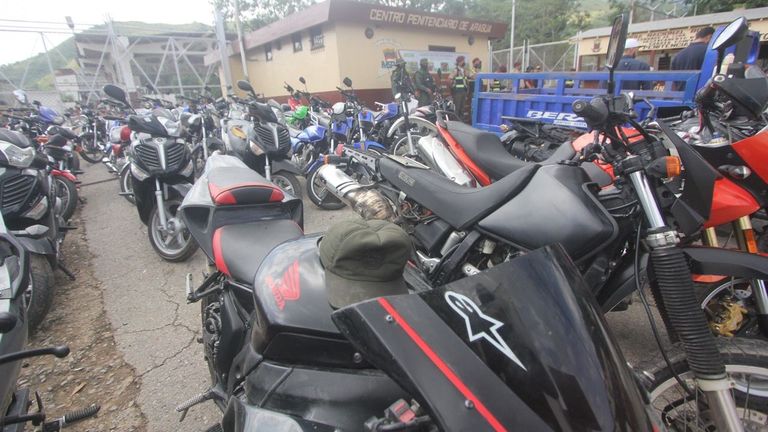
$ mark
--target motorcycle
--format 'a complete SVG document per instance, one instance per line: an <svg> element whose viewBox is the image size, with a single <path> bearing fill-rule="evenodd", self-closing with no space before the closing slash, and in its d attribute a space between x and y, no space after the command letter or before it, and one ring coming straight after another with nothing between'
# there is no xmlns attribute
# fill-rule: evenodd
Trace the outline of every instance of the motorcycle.
<svg viewBox="0 0 768 432"><path fill-rule="evenodd" d="M500 266L479 277L466 279L428 292L378 298L334 310L327 299L325 273L317 254L318 235L302 235L300 200L286 195L234 158L215 154L181 206L182 216L212 264L211 272L197 289L187 276L187 301L201 303L202 343L212 382L210 389L176 408L183 416L195 405L211 399L224 413L221 423L210 430L245 431L261 425L272 430L500 430L591 429L652 430L654 421L637 380L609 335L598 308L571 261L559 247L544 248ZM559 320L541 320L554 309L559 312ZM557 364L558 378L544 371ZM564 346L573 347L567 357L560 354Z"/></svg>
<svg viewBox="0 0 768 432"><path fill-rule="evenodd" d="M598 140L581 150L579 157L565 164L543 165L528 164L479 191L461 187L414 161L392 155L372 161L360 160L377 175L378 183L372 187L358 184L332 164L320 169L329 190L364 216L400 222L412 236L416 247L414 260L422 270L426 284L433 287L487 270L549 243L561 243L577 264L605 313L621 305L629 294L639 290L641 269L648 268L653 294L674 340L680 340L694 376L705 383L729 384L718 348L696 296L691 273L723 275L736 278L763 280L768 272L768 259L739 251L686 245L711 216L714 185L720 174L689 145L661 123L662 139L632 119L632 108L637 101L626 93L615 97L609 84L609 96L574 102L574 111L610 140ZM683 389L701 391L710 402L711 413L703 413L722 430L742 430L729 392L694 385ZM599 156L611 164L618 180L613 189L601 191L580 167ZM621 16L616 21L608 53L617 63L626 35L626 23ZM628 122L643 138L632 143L620 127ZM737 337L727 343L737 345L750 343ZM668 365L663 364L657 368L670 376ZM671 156L666 141L673 145L677 156ZM649 253L643 252L643 232ZM683 409L676 421L686 421ZM727 353L723 352L729 362L738 360ZM651 389L657 389L661 381L652 382ZM737 400L743 410L743 392ZM690 409L690 399L682 402ZM673 181L682 175L682 182Z"/></svg>
<svg viewBox="0 0 768 432"><path fill-rule="evenodd" d="M156 109L150 114L128 116L127 125L132 133L130 170L133 196L141 221L147 226L149 241L156 253L163 259L170 262L185 261L195 253L198 247L178 214L178 207L194 181L194 169L189 149L183 137L184 129L180 122L171 120L172 114L166 109ZM109 84L102 89L106 94L134 112L127 100L125 92L119 87Z"/></svg>
<svg viewBox="0 0 768 432"><path fill-rule="evenodd" d="M294 196L301 197L301 186L297 177L303 174L290 160L291 141L288 129L282 120L283 112L281 106L273 101L267 103L257 102L258 98L250 84L246 81L241 80L237 82L238 88L251 94L253 100L246 102L249 120L232 118L228 120L225 128L227 136L225 140L226 152L238 157L249 167L280 187L284 191Z"/></svg>

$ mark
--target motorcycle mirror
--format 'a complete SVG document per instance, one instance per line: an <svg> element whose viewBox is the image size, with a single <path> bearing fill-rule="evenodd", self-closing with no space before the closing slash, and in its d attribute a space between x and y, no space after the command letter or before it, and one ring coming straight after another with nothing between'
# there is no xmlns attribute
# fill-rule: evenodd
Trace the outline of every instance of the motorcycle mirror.
<svg viewBox="0 0 768 432"><path fill-rule="evenodd" d="M103 88L104 93L110 97L125 104L125 105L129 105L127 101L127 95L123 89L115 85L111 84L106 84Z"/></svg>
<svg viewBox="0 0 768 432"><path fill-rule="evenodd" d="M717 50L724 49L735 44L744 37L748 29L747 21L745 17L740 17L735 20L726 26L714 40L712 44L712 49Z"/></svg>
<svg viewBox="0 0 768 432"><path fill-rule="evenodd" d="M400 100L401 98L401 93L398 93L394 95L395 99L396 100Z"/></svg>
<svg viewBox="0 0 768 432"><path fill-rule="evenodd" d="M300 83L301 83L305 85L306 85L306 81L304 77L302 76L303 77L299 77L299 79Z"/></svg>
<svg viewBox="0 0 768 432"><path fill-rule="evenodd" d="M343 84L348 87L352 87L352 81L349 77L345 77L343 81Z"/></svg>
<svg viewBox="0 0 768 432"><path fill-rule="evenodd" d="M618 65L624 50L628 29L628 20L625 14L621 14L616 16L613 22L607 50L606 66L609 70L608 93L612 95L614 92L614 73L615 69Z"/></svg>
<svg viewBox="0 0 768 432"><path fill-rule="evenodd" d="M251 93L255 98L256 96L255 92L252 86L248 81L242 80L238 80L237 82L237 86L240 90Z"/></svg>
<svg viewBox="0 0 768 432"><path fill-rule="evenodd" d="M13 90L13 94L18 101L22 104L27 104L28 102L28 97L25 91L20 89Z"/></svg>

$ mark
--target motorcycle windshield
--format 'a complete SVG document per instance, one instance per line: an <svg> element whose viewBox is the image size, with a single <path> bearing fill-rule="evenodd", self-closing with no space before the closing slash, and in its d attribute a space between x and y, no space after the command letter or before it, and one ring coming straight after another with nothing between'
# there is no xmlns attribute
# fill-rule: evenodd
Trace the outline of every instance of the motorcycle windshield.
<svg viewBox="0 0 768 432"><path fill-rule="evenodd" d="M615 430L650 431L653 427L640 391L618 347L612 339L597 304L578 271L560 246L540 249L472 277L466 278L437 289L416 294L384 297L352 305L334 312L333 319L337 326L370 363L383 370L418 401L442 430Z"/></svg>

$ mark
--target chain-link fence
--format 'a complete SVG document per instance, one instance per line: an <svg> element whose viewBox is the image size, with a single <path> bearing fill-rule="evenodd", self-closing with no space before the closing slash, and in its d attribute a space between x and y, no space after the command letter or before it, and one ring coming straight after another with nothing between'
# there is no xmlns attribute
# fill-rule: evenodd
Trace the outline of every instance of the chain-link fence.
<svg viewBox="0 0 768 432"><path fill-rule="evenodd" d="M526 43L522 46L514 48L512 66L512 71L570 71L576 69L577 61L577 45L567 40L554 42L530 45ZM502 65L509 67L509 49L492 51L493 70L496 71Z"/></svg>
<svg viewBox="0 0 768 432"><path fill-rule="evenodd" d="M26 91L29 102L39 101L41 105L50 107L60 112L64 112L68 108L74 105L74 100L68 101L66 96L63 101L58 91L52 90L50 91ZM18 107L19 104L11 91L0 91L0 109Z"/></svg>

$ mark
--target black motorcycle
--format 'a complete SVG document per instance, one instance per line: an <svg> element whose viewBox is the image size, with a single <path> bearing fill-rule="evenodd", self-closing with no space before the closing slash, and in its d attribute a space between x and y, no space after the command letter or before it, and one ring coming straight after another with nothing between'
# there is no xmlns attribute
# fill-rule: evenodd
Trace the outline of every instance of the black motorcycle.
<svg viewBox="0 0 768 432"><path fill-rule="evenodd" d="M735 378L725 374L724 359L729 368L751 367L755 358L764 364L768 349L764 344L737 338L717 345L695 294L691 273L724 275L740 278L764 280L768 274L768 258L725 249L690 246L711 212L714 181L721 175L663 123L642 125L633 120L634 104L649 102L626 94L615 96L609 84L609 96L574 103L574 112L603 134L572 159L553 165L524 164L507 176L482 189L469 189L458 185L410 159L393 156L379 158L364 154L340 162L368 165L380 180L373 189L355 182L334 166L321 167L328 189L366 217L394 220L411 233L417 249L413 260L418 263L427 286L435 287L487 270L548 244L560 243L574 260L605 313L623 305L626 298L639 289L640 275L648 275L656 301L673 340L682 342L682 349L688 356L689 376L723 385ZM683 386L683 398L675 403L695 411L694 392L701 392L710 402L711 411L699 414L723 430L740 430L736 405L728 392L714 387L700 388L695 384ZM611 164L617 178L614 189L601 190L580 165L599 157ZM626 21L616 20L608 52L617 62L626 36ZM746 384L736 398L739 410L747 410L744 397L758 410L765 401ZM663 380L676 375L670 365L661 363L651 388L658 391ZM644 139L631 142L620 127L628 122ZM689 412L682 409L664 414L683 425ZM748 359L730 356L734 352L745 349L755 354ZM760 369L749 378L767 379L768 370ZM677 156L671 156L667 145L673 146ZM722 37L737 37L736 30ZM678 383L666 381L670 389Z"/></svg>
<svg viewBox="0 0 768 432"><path fill-rule="evenodd" d="M193 255L198 247L177 212L181 202L194 181L194 168L190 155L190 151L183 136L185 132L180 122L172 120L172 116L168 110L159 108L154 110L150 114L129 116L127 124L132 132L131 157L130 167L132 177L131 182L134 200L141 220L148 228L148 235L150 243L158 255L166 261L175 262L184 261ZM106 85L103 92L130 108L125 92L117 86Z"/></svg>
<svg viewBox="0 0 768 432"><path fill-rule="evenodd" d="M220 427L225 431L244 431L261 424L272 430L392 430L502 430L588 429L653 430L653 421L638 384L611 338L592 296L562 248L544 248L473 278L426 292L376 299L334 311L327 300L325 274L317 253L318 235L303 236L301 200L288 196L234 158L215 154L181 206L182 216L215 269L196 290L187 276L188 301L201 303L204 350L212 381L211 389L177 408L182 412L203 401L212 400L225 412ZM559 320L541 320L556 310ZM565 346L572 347L567 357L560 354Z"/></svg>
<svg viewBox="0 0 768 432"><path fill-rule="evenodd" d="M301 197L301 186L297 178L303 175L302 171L291 162L291 144L290 133L283 118L283 111L281 105L272 100L265 103L260 102L251 85L246 81L241 80L236 83L240 89L249 93L252 98L248 101L241 101L247 105L249 120L237 119L233 118L226 121L225 138L226 152L239 158L249 167L270 181L276 184L285 192L297 197Z"/></svg>

